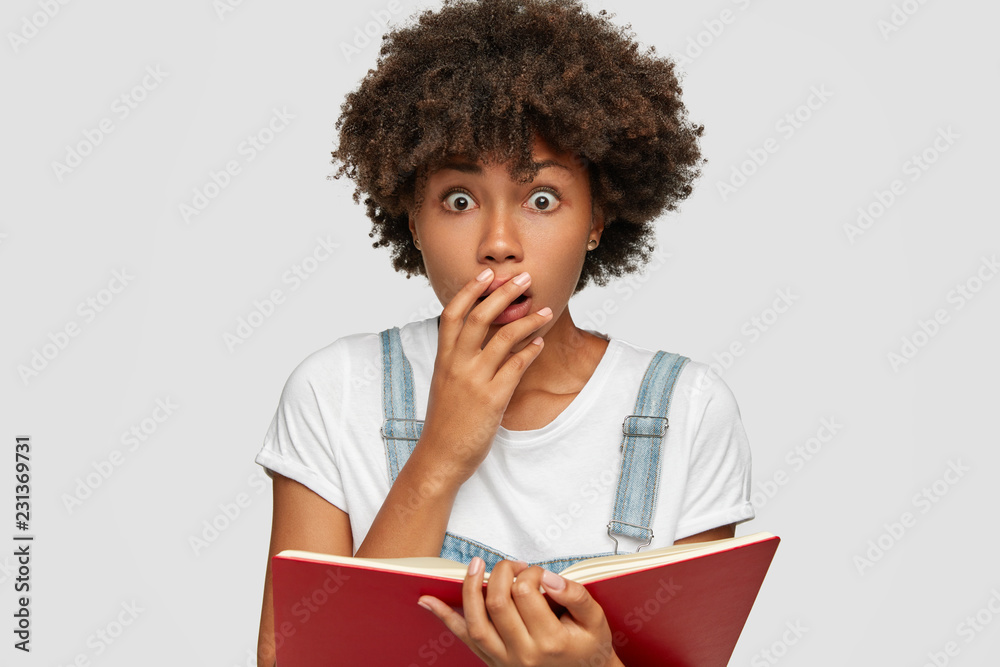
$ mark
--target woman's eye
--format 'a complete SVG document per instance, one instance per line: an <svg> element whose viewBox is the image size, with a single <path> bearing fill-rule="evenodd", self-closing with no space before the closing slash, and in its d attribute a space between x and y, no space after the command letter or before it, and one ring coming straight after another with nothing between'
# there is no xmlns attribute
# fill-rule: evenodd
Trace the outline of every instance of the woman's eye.
<svg viewBox="0 0 1000 667"><path fill-rule="evenodd" d="M454 211L465 211L474 208L475 203L467 193L460 191L450 193L446 196L444 201L447 208Z"/></svg>
<svg viewBox="0 0 1000 667"><path fill-rule="evenodd" d="M528 201L532 208L541 211L551 211L558 207L559 201L555 194L549 191L538 191L530 195Z"/></svg>

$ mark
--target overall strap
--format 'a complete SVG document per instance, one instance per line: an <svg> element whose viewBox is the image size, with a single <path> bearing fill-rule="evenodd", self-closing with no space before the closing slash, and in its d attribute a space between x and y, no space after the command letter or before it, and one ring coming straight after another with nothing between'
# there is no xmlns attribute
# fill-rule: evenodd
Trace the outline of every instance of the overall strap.
<svg viewBox="0 0 1000 667"><path fill-rule="evenodd" d="M621 470L615 500L613 517L608 526L608 534L615 543L615 553L618 553L618 541L615 535L624 536L646 541L639 548L646 546L653 540L652 518L656 503L659 480L661 444L668 428L668 411L675 381L689 358L659 350L654 356L646 370L637 398L633 414L626 417L623 423Z"/></svg>
<svg viewBox="0 0 1000 667"><path fill-rule="evenodd" d="M415 419L414 389L412 369L403 352L398 326L384 331L380 332L383 374L382 396L384 420L380 431L385 443L390 485L394 482L413 450L422 430L423 422Z"/></svg>

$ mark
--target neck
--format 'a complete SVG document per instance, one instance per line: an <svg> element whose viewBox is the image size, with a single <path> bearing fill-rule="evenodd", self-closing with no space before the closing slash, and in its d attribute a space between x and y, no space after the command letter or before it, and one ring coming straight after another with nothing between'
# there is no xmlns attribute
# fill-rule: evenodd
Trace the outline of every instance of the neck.
<svg viewBox="0 0 1000 667"><path fill-rule="evenodd" d="M515 392L526 391L545 390L554 393L565 393L569 391L578 391L590 377L602 357L607 345L607 341L584 331L576 326L567 307L544 337L544 345L542 351L526 370Z"/></svg>

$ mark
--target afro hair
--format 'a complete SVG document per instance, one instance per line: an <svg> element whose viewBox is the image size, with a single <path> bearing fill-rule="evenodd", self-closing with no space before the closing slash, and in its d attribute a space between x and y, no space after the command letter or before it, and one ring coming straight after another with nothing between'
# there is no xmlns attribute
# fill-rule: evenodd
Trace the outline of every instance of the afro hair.
<svg viewBox="0 0 1000 667"><path fill-rule="evenodd" d="M355 184L354 201L363 201L372 224L373 247L391 247L393 268L411 275L426 275L419 251L413 247L407 217L418 201L419 179L426 170L454 155L508 163L512 177L529 181L538 169L532 165L532 143L537 133L558 151L573 151L588 167L593 203L604 215L606 225L600 246L587 255L576 290L593 281L599 285L642 268L653 249L653 220L688 197L704 163L698 143L704 128L688 120L673 62L657 56L653 48L641 53L629 27L615 27L606 11L592 16L575 0L445 0L441 10L423 12L416 23L385 34L376 66L346 98L336 124L340 143L331 155L338 168L329 178L349 177Z"/></svg>

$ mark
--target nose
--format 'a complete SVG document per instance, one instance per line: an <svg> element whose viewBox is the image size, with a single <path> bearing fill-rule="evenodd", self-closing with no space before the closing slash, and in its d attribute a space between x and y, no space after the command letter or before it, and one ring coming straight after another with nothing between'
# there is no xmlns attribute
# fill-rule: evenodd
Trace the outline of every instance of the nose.
<svg viewBox="0 0 1000 667"><path fill-rule="evenodd" d="M521 245L518 224L513 212L495 209L482 216L482 232L479 250L479 260L483 263L496 263L509 261L520 262L523 258L523 249Z"/></svg>

